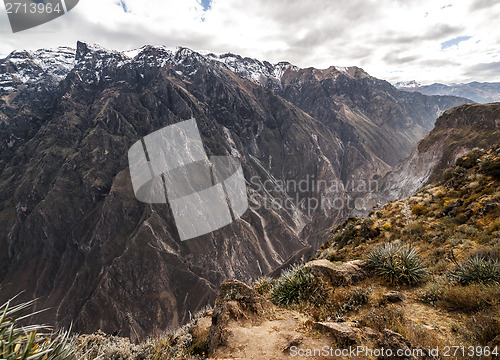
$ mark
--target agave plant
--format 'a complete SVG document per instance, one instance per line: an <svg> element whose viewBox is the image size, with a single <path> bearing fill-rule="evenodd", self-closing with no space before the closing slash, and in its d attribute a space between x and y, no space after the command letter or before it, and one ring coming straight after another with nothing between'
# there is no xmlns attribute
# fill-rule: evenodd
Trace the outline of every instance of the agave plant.
<svg viewBox="0 0 500 360"><path fill-rule="evenodd" d="M12 299L7 302L0 306L0 359L27 360L36 360L40 359L47 360L71 360L76 359L73 340L70 337L70 331L62 331L54 333L44 326L38 325L20 326L19 322L36 314L32 313L23 316L24 311L33 305L34 301L27 302L17 305L11 306Z"/></svg>
<svg viewBox="0 0 500 360"><path fill-rule="evenodd" d="M458 266L456 270L451 275L457 282L463 285L467 285L473 283L488 284L492 284L496 285L500 283L500 264L497 260L489 259L485 259L479 256L474 256Z"/></svg>
<svg viewBox="0 0 500 360"><path fill-rule="evenodd" d="M318 304L323 302L327 296L326 291L321 280L317 278L312 274L310 269L304 266L294 266L283 273L279 278L274 281L270 294L270 299L275 303L281 306L289 307L306 303L313 304Z"/></svg>
<svg viewBox="0 0 500 360"><path fill-rule="evenodd" d="M376 248L369 253L367 261L369 267L378 275L392 283L396 283L409 285L413 285L423 281L428 274L427 269L419 255L417 249L404 245L396 246L391 243Z"/></svg>

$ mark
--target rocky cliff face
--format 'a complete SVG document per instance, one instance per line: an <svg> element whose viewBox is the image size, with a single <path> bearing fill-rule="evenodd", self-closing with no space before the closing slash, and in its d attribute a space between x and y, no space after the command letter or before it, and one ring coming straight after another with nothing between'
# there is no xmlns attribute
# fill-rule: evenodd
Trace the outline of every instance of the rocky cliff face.
<svg viewBox="0 0 500 360"><path fill-rule="evenodd" d="M373 191L362 197L366 208L358 211L352 213L358 215L366 214L390 201L410 196L426 183L438 179L442 174L443 170L455 164L457 159L475 148L487 148L500 144L500 103L494 103L485 105L473 104L463 105L449 110L437 119L435 127L426 138L420 141L409 157L402 161L380 181L378 191Z"/></svg>
<svg viewBox="0 0 500 360"><path fill-rule="evenodd" d="M230 277L248 281L271 271L305 248L319 246L309 235L313 226L345 217L346 208L308 206L307 199L347 199L354 190L341 186L332 192L311 184L311 179L332 183L354 178L364 179L385 173L398 158L423 135L437 113L466 100L401 93L358 69L332 69L316 72L311 69L299 69L285 63L275 65L229 55L200 54L184 48L172 49L147 46L136 51L121 53L78 42L77 49L14 53L0 61L0 271L0 302L22 291L24 299L40 297L37 307L51 309L39 316L41 321L64 326L73 321L76 331L89 332L99 329L126 336L137 333L140 337L187 322L191 313L215 300L215 289L224 278ZM208 155L231 155L239 158L245 175L251 207L240 220L216 232L184 242L179 240L168 205L139 203L134 197L127 162L127 152L130 146L142 137L166 126L190 118L196 118ZM309 184L305 190L277 186L278 181ZM407 137L401 141L393 141L392 127Z"/></svg>

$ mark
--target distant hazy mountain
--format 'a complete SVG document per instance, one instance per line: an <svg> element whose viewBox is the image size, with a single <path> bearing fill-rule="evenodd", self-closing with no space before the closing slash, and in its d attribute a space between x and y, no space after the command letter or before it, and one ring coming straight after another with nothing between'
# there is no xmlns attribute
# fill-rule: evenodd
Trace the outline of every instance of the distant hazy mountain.
<svg viewBox="0 0 500 360"><path fill-rule="evenodd" d="M429 85L422 85L415 81L410 81L406 82L399 82L393 85L400 90L412 92L418 92L427 95L449 95L467 98L478 103L488 103L500 101L500 83L474 82L462 84L446 84L436 83Z"/></svg>

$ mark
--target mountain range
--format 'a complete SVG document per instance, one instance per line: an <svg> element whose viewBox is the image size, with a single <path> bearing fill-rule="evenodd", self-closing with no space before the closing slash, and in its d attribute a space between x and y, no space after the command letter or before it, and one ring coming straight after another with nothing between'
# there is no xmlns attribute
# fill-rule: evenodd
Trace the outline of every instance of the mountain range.
<svg viewBox="0 0 500 360"><path fill-rule="evenodd" d="M422 85L415 81L410 81L406 82L398 82L393 85L400 90L411 92L418 92L427 95L449 95L463 97L478 103L488 103L500 101L500 83L480 82L476 82L452 84L435 83L428 85Z"/></svg>
<svg viewBox="0 0 500 360"><path fill-rule="evenodd" d="M414 146L432 129L436 118L450 108L470 102L457 96L430 96L398 90L389 83L373 77L358 67L300 68L285 62L273 64L232 54L201 53L189 49L148 46L128 52L114 51L80 41L75 48L14 52L0 62L0 302L22 292L20 299L39 298L36 307L50 309L37 316L40 321L64 327L73 322L75 331L92 332L101 329L107 333L143 337L186 323L193 313L214 301L217 287L226 277L249 282L278 268L305 249L317 249L324 241L317 233L345 219L352 201L366 191L350 184L361 184L381 178L411 153ZM134 198L127 162L128 148L141 138L165 126L195 117L208 155L232 155L242 163L251 207L240 220L215 232L187 241L179 241L171 211L165 204L143 204ZM311 185L305 190L275 186L278 182L293 183L312 181L342 184L334 191ZM341 207L311 206L310 199L326 199L333 203L340 200ZM279 206L294 198L290 206Z"/></svg>

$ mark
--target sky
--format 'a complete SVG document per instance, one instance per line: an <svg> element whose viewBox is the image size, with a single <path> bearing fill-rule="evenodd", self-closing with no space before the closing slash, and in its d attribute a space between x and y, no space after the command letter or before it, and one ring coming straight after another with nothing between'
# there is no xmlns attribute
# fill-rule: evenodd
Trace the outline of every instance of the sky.
<svg viewBox="0 0 500 360"><path fill-rule="evenodd" d="M436 82L453 83L476 81L500 82L500 1L495 0L232 0L105 0L81 0L74 9L57 19L37 27L14 34L9 25L5 7L0 4L0 59L14 50L30 50L61 46L76 46L77 40L95 43L114 50L128 50L147 45L185 46L192 49L221 53L230 52L271 62L288 61L300 67L359 66L372 75L392 82L415 80L423 84Z"/></svg>

